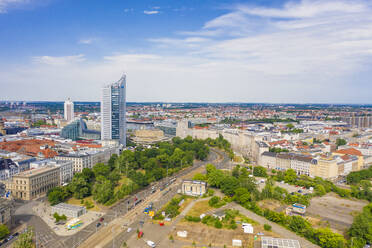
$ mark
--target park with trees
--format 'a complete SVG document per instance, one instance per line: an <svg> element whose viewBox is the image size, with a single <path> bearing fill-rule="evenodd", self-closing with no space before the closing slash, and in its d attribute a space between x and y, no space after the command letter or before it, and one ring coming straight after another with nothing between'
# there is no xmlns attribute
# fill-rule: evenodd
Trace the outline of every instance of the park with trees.
<svg viewBox="0 0 372 248"><path fill-rule="evenodd" d="M51 205L54 205L63 202L72 197L90 203L84 198L92 196L94 201L100 204L110 205L139 189L147 186L151 183L173 174L185 168L193 165L194 159L201 160L205 160L209 153L209 148L205 140L194 139L189 136L183 139L177 137L173 138L171 142L159 142L149 148L138 146L133 150L125 150L119 155L113 154L107 164L101 163L97 163L92 169L88 168L84 168L82 172L74 174L72 181L66 186L55 187L48 192L48 199ZM217 144L222 141L216 141Z"/></svg>

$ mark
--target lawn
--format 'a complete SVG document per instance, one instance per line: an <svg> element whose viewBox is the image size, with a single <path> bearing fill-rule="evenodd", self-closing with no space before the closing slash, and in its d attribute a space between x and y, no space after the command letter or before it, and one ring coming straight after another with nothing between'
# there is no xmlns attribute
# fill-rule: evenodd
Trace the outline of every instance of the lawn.
<svg viewBox="0 0 372 248"><path fill-rule="evenodd" d="M93 211L97 211L97 212L101 211L101 208L94 202L93 197L94 196L90 196L83 199L85 201L87 200L93 203L94 205L94 207L90 209L87 210ZM72 197L68 199L66 203L69 204L73 205L84 206L84 204L81 204L81 199L77 199L73 197Z"/></svg>
<svg viewBox="0 0 372 248"><path fill-rule="evenodd" d="M208 201L210 200L206 200L204 201L196 202L195 204L190 210L187 214L187 215L191 216L198 217L202 214L207 212L215 208L209 206Z"/></svg>

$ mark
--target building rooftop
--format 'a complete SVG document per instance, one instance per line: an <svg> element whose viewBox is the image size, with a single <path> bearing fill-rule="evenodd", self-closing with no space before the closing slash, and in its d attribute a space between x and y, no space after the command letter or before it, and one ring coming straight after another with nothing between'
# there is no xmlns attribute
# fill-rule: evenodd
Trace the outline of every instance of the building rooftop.
<svg viewBox="0 0 372 248"><path fill-rule="evenodd" d="M262 237L261 240L261 247L264 248L301 248L300 244L298 240L285 239L268 237Z"/></svg>
<svg viewBox="0 0 372 248"><path fill-rule="evenodd" d="M71 210L76 211L83 209L85 209L85 207L83 206L78 206L64 203L60 203L51 207L56 208Z"/></svg>
<svg viewBox="0 0 372 248"><path fill-rule="evenodd" d="M44 173L51 170L57 169L57 167L43 167L39 169L34 169L25 171L18 174L13 177L30 177Z"/></svg>

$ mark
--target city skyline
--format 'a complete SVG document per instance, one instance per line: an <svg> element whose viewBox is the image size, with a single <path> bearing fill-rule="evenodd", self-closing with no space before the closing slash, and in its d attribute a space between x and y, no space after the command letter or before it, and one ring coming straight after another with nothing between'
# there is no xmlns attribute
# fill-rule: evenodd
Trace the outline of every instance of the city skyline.
<svg viewBox="0 0 372 248"><path fill-rule="evenodd" d="M0 100L43 100L62 101L68 96L81 101L99 101L99 88L107 82L115 80L124 69L131 81L128 85L128 102L256 102L279 103L370 103L372 50L371 5L368 1L306 1L220 1L210 0L201 2L179 1L160 1L156 3L149 1L102 4L92 0L88 6L83 3L50 0L46 1L0 1L0 48L0 75Z"/></svg>

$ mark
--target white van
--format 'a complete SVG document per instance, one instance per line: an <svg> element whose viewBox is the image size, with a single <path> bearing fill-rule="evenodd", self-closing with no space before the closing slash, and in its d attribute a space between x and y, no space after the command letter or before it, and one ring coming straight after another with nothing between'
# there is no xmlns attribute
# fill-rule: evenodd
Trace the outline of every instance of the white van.
<svg viewBox="0 0 372 248"><path fill-rule="evenodd" d="M148 246L153 247L153 248L157 246L156 245L155 242L149 240L146 242Z"/></svg>

